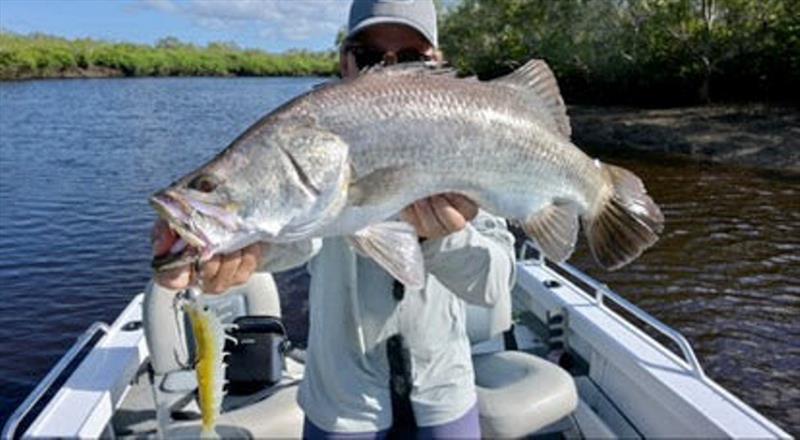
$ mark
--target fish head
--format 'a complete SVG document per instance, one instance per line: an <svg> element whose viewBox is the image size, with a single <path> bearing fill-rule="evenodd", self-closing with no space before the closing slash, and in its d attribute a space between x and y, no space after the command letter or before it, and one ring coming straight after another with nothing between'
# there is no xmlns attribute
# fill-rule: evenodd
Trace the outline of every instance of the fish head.
<svg viewBox="0 0 800 440"><path fill-rule="evenodd" d="M346 197L347 147L339 138L324 132L305 129L287 129L265 134L255 139L234 144L205 165L154 194L150 199L151 205L188 246L175 251L183 257L203 261L217 254L233 252L257 241L293 241L331 217L332 207L341 205L342 198ZM177 255L171 255L167 262L175 262ZM164 267L154 261L157 270Z"/></svg>
<svg viewBox="0 0 800 440"><path fill-rule="evenodd" d="M168 261L174 261L177 256L190 260L206 260L225 249L229 244L240 240L239 236L243 234L244 221L241 196L236 192L236 183L231 181L230 176L222 170L217 170L212 166L206 166L182 178L168 187L153 194L150 199L150 204L180 237L185 245L170 252L175 254Z"/></svg>

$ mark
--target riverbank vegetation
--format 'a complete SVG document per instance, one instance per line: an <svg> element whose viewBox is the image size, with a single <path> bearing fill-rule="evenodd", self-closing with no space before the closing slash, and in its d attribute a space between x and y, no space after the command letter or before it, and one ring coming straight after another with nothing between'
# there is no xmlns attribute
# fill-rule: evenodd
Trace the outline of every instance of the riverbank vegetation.
<svg viewBox="0 0 800 440"><path fill-rule="evenodd" d="M204 47L184 43L173 37L163 38L155 46L125 43L112 43L88 39L71 40L38 34L24 36L0 31L0 80L63 77L122 76L278 76L331 75L337 71L336 53L330 52L289 51L278 55L259 50L242 49L231 43L212 43Z"/></svg>
<svg viewBox="0 0 800 440"><path fill-rule="evenodd" d="M457 0L446 2L435 0L440 10L440 42L447 59L464 74L475 74L484 79L504 74L533 57L546 59L556 74L567 101L573 103L654 105L691 104L726 101L800 102L800 16L797 0ZM0 32L0 79L102 76L236 76L331 75L337 72L336 52L293 51L277 54L237 47L234 43L212 43L204 47L184 43L170 36L152 45L105 42L87 39L71 40L41 35L24 36Z"/></svg>
<svg viewBox="0 0 800 440"><path fill-rule="evenodd" d="M576 0L562 1L540 0L460 0L443 13L439 33L442 47L448 59L465 74L477 74L483 78L499 76L533 57L546 59L554 70L568 102L619 103L647 105L702 103L727 100L800 101L800 11L795 0Z"/></svg>

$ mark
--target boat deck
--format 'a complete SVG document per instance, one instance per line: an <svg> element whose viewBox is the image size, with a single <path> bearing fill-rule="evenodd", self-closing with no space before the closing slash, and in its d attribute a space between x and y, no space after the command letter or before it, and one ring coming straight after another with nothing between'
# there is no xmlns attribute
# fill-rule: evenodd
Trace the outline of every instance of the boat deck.
<svg viewBox="0 0 800 440"><path fill-rule="evenodd" d="M560 365L571 374L580 400L572 414L531 434L535 437L572 438L620 437L753 438L791 438L786 432L705 376L688 342L679 333L656 320L594 280L565 264L558 265L535 258L519 260L517 284L513 292L514 332L474 346L473 354L477 355L512 349L526 352ZM146 344L141 326L143 295L136 295L112 326L95 325L80 339L7 422L2 439L24 432L24 437L151 437L158 426ZM256 395L245 397L227 396L218 426L220 434L241 437L300 437L303 415L296 403L297 384L302 376L303 365L289 358L284 379L276 386ZM190 388L180 403L172 408L169 434L184 436L199 433L199 412ZM93 347L40 413L27 415L47 391L86 347ZM679 349L674 353L608 306L620 308L672 341Z"/></svg>

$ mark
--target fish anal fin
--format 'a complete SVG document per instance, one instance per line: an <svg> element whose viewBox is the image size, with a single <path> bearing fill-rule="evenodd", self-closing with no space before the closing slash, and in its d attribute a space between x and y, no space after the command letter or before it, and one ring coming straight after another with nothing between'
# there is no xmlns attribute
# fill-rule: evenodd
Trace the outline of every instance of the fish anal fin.
<svg viewBox="0 0 800 440"><path fill-rule="evenodd" d="M527 235L536 241L540 248L549 259L559 262L565 261L573 252L577 238L579 226L577 211L573 204L557 204L553 203L547 206L529 217L521 226Z"/></svg>
<svg viewBox="0 0 800 440"><path fill-rule="evenodd" d="M544 103L553 119L558 132L568 139L571 135L571 127L566 107L556 80L555 76L550 68L544 60L533 59L509 74L491 81L494 83L534 92Z"/></svg>
<svg viewBox="0 0 800 440"><path fill-rule="evenodd" d="M396 221L375 224L361 230L349 237L349 241L359 253L371 258L380 266L400 282L410 289L418 290L423 288L425 283L425 272L423 255L415 229L409 223Z"/></svg>

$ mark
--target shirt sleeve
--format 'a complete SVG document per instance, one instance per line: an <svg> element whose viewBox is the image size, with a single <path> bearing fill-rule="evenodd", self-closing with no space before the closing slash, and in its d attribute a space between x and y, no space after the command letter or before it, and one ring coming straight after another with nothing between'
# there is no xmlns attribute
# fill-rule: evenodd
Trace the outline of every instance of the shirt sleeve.
<svg viewBox="0 0 800 440"><path fill-rule="evenodd" d="M515 281L514 237L507 229L505 220L491 215L483 211L479 213L467 227L460 231L439 239L425 241L422 245L426 268L432 274L445 286L468 303L488 307L503 299L502 295L509 295Z"/></svg>
<svg viewBox="0 0 800 440"><path fill-rule="evenodd" d="M272 243L267 246L263 256L263 262L259 270L269 272L279 272L294 268L307 262L318 253L322 245L322 239L311 239L288 243Z"/></svg>

